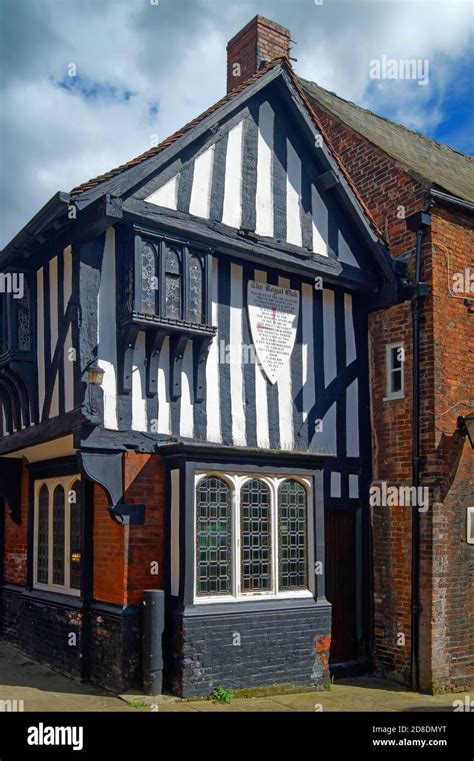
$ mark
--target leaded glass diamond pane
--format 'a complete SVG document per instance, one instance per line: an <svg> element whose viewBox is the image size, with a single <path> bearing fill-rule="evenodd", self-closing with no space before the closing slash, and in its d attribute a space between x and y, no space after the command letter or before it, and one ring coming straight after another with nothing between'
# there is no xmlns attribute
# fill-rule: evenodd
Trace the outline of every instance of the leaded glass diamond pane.
<svg viewBox="0 0 474 761"><path fill-rule="evenodd" d="M57 584L64 585L64 561L65 549L64 545L65 541L65 496L64 489L60 484L55 489L53 495L53 584Z"/></svg>
<svg viewBox="0 0 474 761"><path fill-rule="evenodd" d="M70 508L70 587L73 589L80 589L81 553L82 515L82 487L81 483L78 479L73 485L71 489Z"/></svg>
<svg viewBox="0 0 474 761"><path fill-rule="evenodd" d="M271 536L270 491L268 486L262 481L258 479L253 479L242 487L241 496L241 586L242 592L271 592L272 583L271 568Z"/></svg>
<svg viewBox="0 0 474 761"><path fill-rule="evenodd" d="M142 308L145 313L152 314L156 313L158 277L157 276L157 254L155 249L150 243L145 243L142 248Z"/></svg>
<svg viewBox="0 0 474 761"><path fill-rule="evenodd" d="M38 507L37 562L37 582L47 584L48 582L48 535L49 513L49 494L47 486L44 483L39 492Z"/></svg>
<svg viewBox="0 0 474 761"><path fill-rule="evenodd" d="M219 595L231 593L231 495L230 488L224 480L216 477L206 477L199 484L197 488L197 595Z"/></svg>
<svg viewBox="0 0 474 761"><path fill-rule="evenodd" d="M302 484L293 480L289 480L280 485L278 499L279 555L279 590L284 590L307 589L307 500L306 491Z"/></svg>
<svg viewBox="0 0 474 761"><path fill-rule="evenodd" d="M178 255L176 251L172 249L167 249L165 256L165 308L167 317L175 319L182 319L182 305L181 282L180 263Z"/></svg>
<svg viewBox="0 0 474 761"><path fill-rule="evenodd" d="M30 315L30 295L28 283L25 278L24 283L24 294L18 303L18 347L21 352L29 352L31 347L30 324L31 320Z"/></svg>
<svg viewBox="0 0 474 761"><path fill-rule="evenodd" d="M197 256L191 255L189 262L189 321L196 323L202 323L202 301L203 297L202 290L203 273L201 263Z"/></svg>

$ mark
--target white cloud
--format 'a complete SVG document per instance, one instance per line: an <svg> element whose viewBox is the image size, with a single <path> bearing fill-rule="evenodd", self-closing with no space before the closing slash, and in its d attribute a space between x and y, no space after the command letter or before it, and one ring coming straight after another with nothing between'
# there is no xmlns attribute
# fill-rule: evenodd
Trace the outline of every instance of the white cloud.
<svg viewBox="0 0 474 761"><path fill-rule="evenodd" d="M258 12L288 26L297 44L293 49L296 72L350 99L422 131L436 129L446 116L451 92L464 56L472 45L469 2L369 2L325 0L320 7L311 0L242 0L237 4L223 4L221 0L160 0L157 6L145 0L62 1L2 0L1 6L5 22L1 49L4 77L0 117L2 174L1 201L1 243L8 241L57 190L66 190L147 150L155 133L161 141L225 94L226 42ZM424 89L412 82L374 82L368 79L368 61L383 54L398 58L413 57L430 59L430 85ZM70 92L56 84L66 80L69 63L75 63L80 79L134 93L129 100L86 98L73 88Z"/></svg>

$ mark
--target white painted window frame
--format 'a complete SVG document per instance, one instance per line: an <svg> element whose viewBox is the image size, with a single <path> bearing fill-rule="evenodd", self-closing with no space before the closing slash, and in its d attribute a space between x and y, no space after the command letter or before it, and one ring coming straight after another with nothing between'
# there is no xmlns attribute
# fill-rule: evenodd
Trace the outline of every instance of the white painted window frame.
<svg viewBox="0 0 474 761"><path fill-rule="evenodd" d="M466 522L466 540L469 545L474 545L473 527L474 525L474 506L469 506L471 507L467 507Z"/></svg>
<svg viewBox="0 0 474 761"><path fill-rule="evenodd" d="M231 488L231 549L232 595L197 595L197 552L196 541L193 542L194 549L193 562L193 599L195 605L235 602L304 598L313 598L315 593L315 586L313 573L314 565L314 520L312 506L312 491L310 479L296 474L280 475L271 474L212 471L204 471L195 474L194 493L194 540L197 534L197 485L206 477L222 478ZM270 491L272 566L272 592L258 592L242 593L241 588L240 523L240 498L242 487L252 479L259 479L269 486ZM278 491L281 484L288 480L294 480L302 484L306 491L307 503L307 545L308 589L278 591L279 561L278 530Z"/></svg>
<svg viewBox="0 0 474 761"><path fill-rule="evenodd" d="M33 564L33 588L41 590L56 592L80 597L81 590L70 588L70 529L71 505L68 498L68 494L75 482L82 479L80 474L40 479L36 480L34 486L34 541ZM53 495L57 485L63 486L65 493L65 519L64 560L65 564L64 575L64 585L52 584L53 564ZM47 485L48 491L48 584L37 582L38 570L38 528L39 494L43 485Z"/></svg>
<svg viewBox="0 0 474 761"><path fill-rule="evenodd" d="M397 341L386 345L385 350L386 380L386 396L384 397L384 401L405 398L405 359L401 363L401 368L394 368L391 361L393 349L405 349L403 341ZM401 389L397 392L392 391L392 382L393 374L400 370L401 374Z"/></svg>

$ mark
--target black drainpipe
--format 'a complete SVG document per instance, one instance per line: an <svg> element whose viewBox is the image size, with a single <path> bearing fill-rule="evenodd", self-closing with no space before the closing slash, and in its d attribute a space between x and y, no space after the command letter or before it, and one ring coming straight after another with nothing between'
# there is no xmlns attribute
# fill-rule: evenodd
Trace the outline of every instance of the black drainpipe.
<svg viewBox="0 0 474 761"><path fill-rule="evenodd" d="M423 298L428 294L427 284L421 280L422 257L422 250L425 228L431 225L430 204L425 211L415 213L406 219L406 228L416 233L415 282L410 286L412 307L413 368L412 374L413 394L412 417L412 484L417 490L420 480L420 472L423 459L420 454L420 328ZM410 665L410 683L412 691L419 691L419 617L420 612L419 589L419 537L420 531L418 506L415 504L412 509L412 536L411 607L411 642Z"/></svg>

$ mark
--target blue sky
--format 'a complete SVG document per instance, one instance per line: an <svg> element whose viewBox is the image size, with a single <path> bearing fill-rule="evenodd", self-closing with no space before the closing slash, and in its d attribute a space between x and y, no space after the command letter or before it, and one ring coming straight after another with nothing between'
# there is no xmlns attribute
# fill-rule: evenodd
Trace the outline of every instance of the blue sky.
<svg viewBox="0 0 474 761"><path fill-rule="evenodd" d="M57 190L66 190L139 154L199 114L225 93L226 42L258 12L291 29L295 72L360 105L462 151L474 153L473 77L474 65L473 3L462 0L372 0L368 2L353 0L239 0L238 4L217 0L0 0L1 25L0 30L1 87L0 130L1 191L0 245L4 245ZM395 60L416 58L429 63L429 79L425 87L412 80L372 80L369 75L370 61L384 57Z"/></svg>

